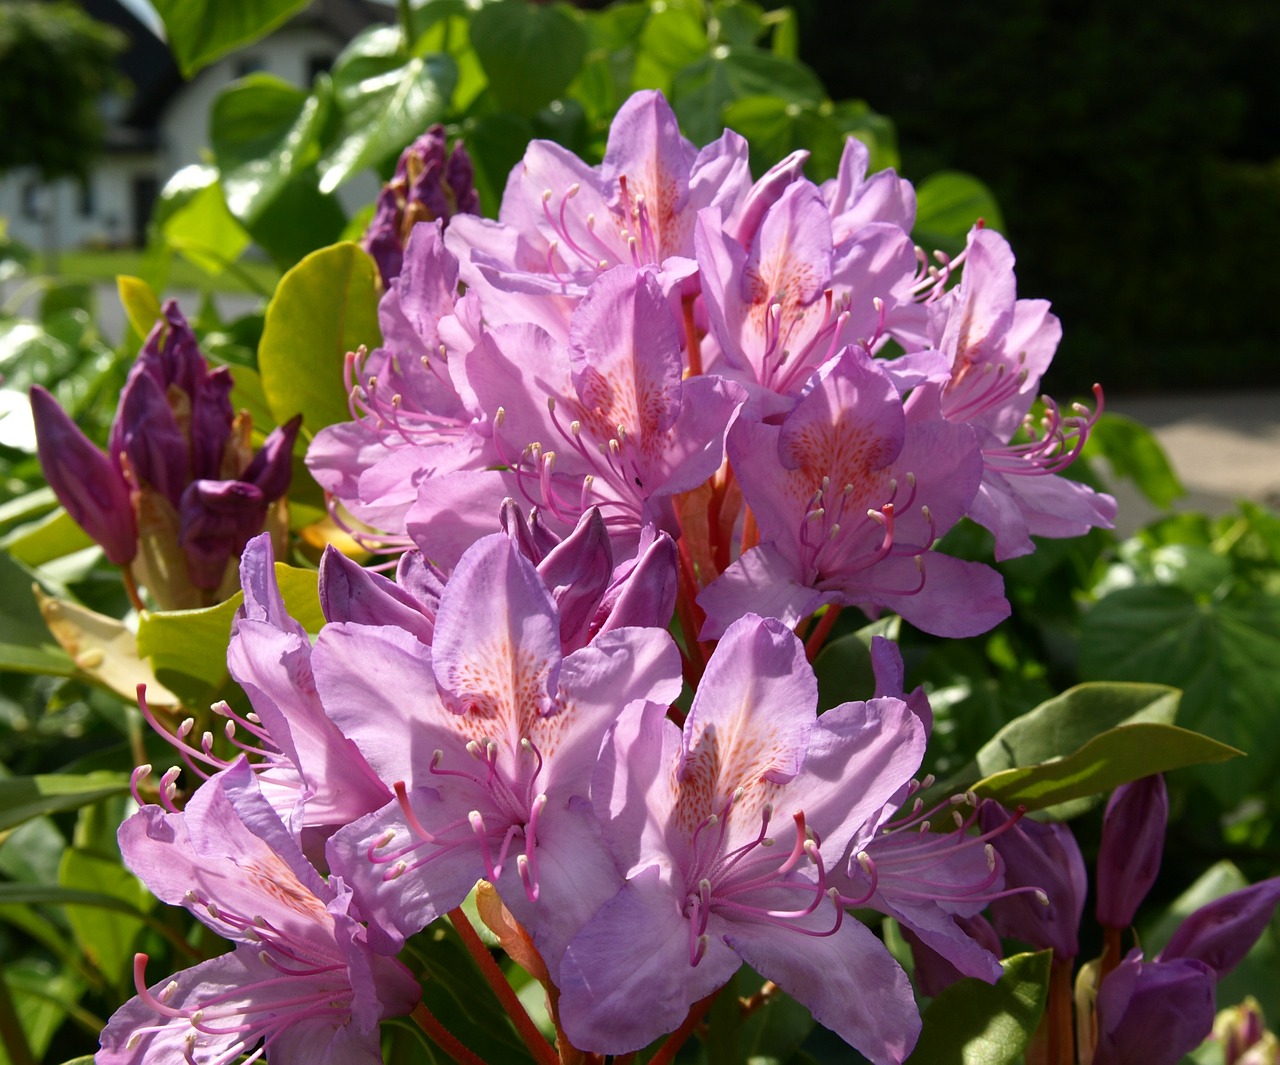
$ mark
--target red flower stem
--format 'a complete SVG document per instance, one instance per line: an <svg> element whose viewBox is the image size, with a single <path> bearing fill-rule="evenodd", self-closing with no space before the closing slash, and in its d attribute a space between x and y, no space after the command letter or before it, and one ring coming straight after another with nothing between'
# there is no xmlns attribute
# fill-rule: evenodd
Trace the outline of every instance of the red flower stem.
<svg viewBox="0 0 1280 1065"><path fill-rule="evenodd" d="M128 564L125 564L121 569L124 584L130 603L140 614L147 609L140 596L139 590Z"/></svg>
<svg viewBox="0 0 1280 1065"><path fill-rule="evenodd" d="M674 1060L676 1054L705 1015L719 991L719 989L692 1006L688 1015L682 1023L666 1040L647 1065L667 1065Z"/></svg>
<svg viewBox="0 0 1280 1065"><path fill-rule="evenodd" d="M809 662L813 662L838 618L842 608L836 604L829 604L824 614L806 641L805 645L806 655Z"/></svg>
<svg viewBox="0 0 1280 1065"><path fill-rule="evenodd" d="M1045 1010L1040 1023L1027 1048L1025 1061L1029 1065L1075 1065L1074 1045L1072 969L1074 959L1055 957L1052 962Z"/></svg>
<svg viewBox="0 0 1280 1065"><path fill-rule="evenodd" d="M1098 985L1117 967L1122 959L1123 954L1121 929L1108 926L1104 926L1104 945L1098 977Z"/></svg>
<svg viewBox="0 0 1280 1065"><path fill-rule="evenodd" d="M448 912L449 918L481 972L508 1014L521 1037L539 1065L559 1065L558 1056L534 1023L487 947L480 938L464 912L458 907Z"/></svg>
<svg viewBox="0 0 1280 1065"><path fill-rule="evenodd" d="M414 1009L410 1016L436 1045L460 1065L488 1065L485 1061L467 1048L434 1016L425 1004L420 1002Z"/></svg>

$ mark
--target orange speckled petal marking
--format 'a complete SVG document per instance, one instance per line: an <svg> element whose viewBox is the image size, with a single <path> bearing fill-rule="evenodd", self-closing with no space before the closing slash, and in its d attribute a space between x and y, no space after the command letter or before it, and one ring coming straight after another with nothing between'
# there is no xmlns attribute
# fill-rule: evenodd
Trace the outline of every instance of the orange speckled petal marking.
<svg viewBox="0 0 1280 1065"><path fill-rule="evenodd" d="M719 812L739 788L745 793L734 805L735 820L758 826L757 810L777 789L795 776L805 759L810 734L816 723L817 687L812 671L802 668L806 658L800 641L780 622L749 614L729 628L712 658L684 726L683 749L677 776L678 799L677 816L689 832L708 815Z"/></svg>
<svg viewBox="0 0 1280 1065"><path fill-rule="evenodd" d="M533 566L504 534L497 534L478 542L452 576L441 598L432 651L433 668L447 703L454 710L492 723L483 730L488 736L508 735L517 743L531 717L553 711L561 657L556 607Z"/></svg>

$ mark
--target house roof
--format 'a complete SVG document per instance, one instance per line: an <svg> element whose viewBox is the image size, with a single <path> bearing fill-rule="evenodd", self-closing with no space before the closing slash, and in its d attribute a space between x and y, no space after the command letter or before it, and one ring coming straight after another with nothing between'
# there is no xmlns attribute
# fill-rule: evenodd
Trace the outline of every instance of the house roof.
<svg viewBox="0 0 1280 1065"><path fill-rule="evenodd" d="M117 61L118 70L131 88L121 113L109 126L106 139L108 150L135 150L154 146L156 128L168 104L185 82L167 45L120 0L81 0L81 5L91 17L119 28L127 37L128 45ZM288 23L286 27L318 29L331 35L336 45L343 45L362 30L376 23L394 21L395 9L374 0L314 0Z"/></svg>

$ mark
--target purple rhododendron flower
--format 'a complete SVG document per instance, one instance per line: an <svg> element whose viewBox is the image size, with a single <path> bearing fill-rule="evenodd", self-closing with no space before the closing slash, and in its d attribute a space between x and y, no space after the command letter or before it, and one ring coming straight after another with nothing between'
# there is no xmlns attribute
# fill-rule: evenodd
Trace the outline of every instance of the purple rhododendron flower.
<svg viewBox="0 0 1280 1065"><path fill-rule="evenodd" d="M902 406L890 376L860 348L850 347L813 379L809 390L781 420L742 414L730 430L726 449L759 527L762 544L746 552L697 599L708 615L702 638L715 637L736 617L754 608L793 624L827 603L858 605L873 615L886 606L927 632L956 638L986 631L1010 613L1000 577L988 567L931 552L934 541L960 519L981 477L981 458L969 429L943 421L925 397Z"/></svg>
<svg viewBox="0 0 1280 1065"><path fill-rule="evenodd" d="M1062 331L1046 300L1017 300L1011 248L1000 234L979 228L970 233L960 284L932 304L929 329L932 342L948 359L950 370L942 387L941 406L945 418L973 426L980 436L984 462L983 482L968 515L995 534L997 560L1032 552L1031 535L1066 537L1082 535L1094 527L1111 527L1116 511L1115 499L1079 483L1056 476L1079 455L1097 415L1083 409L1074 416L1064 416L1052 401L1041 427L1025 421ZM1012 443L1024 422L1031 437L1030 443Z"/></svg>
<svg viewBox="0 0 1280 1065"><path fill-rule="evenodd" d="M843 705L816 717L816 681L798 640L779 621L748 615L730 627L711 658L682 730L666 720L663 706L636 702L621 712L602 751L590 795L626 881L573 938L561 966L561 1020L575 1046L613 1054L634 1050L679 1024L692 1004L723 985L744 961L810 1008L814 1016L876 1062L901 1062L914 1043L920 1024L906 976L867 928L844 915L845 900L830 879L858 832L905 788L924 751L923 726L902 701L886 698Z"/></svg>
<svg viewBox="0 0 1280 1065"><path fill-rule="evenodd" d="M400 799L340 830L328 844L331 866L351 884L363 914L371 919L370 940L380 949L397 950L403 939L461 902L479 878L493 882L511 911L528 928L554 977L563 946L584 920L617 889L618 877L585 797L601 740L622 706L653 701L663 709L680 691L678 652L662 629L616 628L569 654L562 651L560 619L555 601L534 566L503 533L482 539L463 556L441 595L430 649L399 628L340 623L323 628L311 659L325 711Z"/></svg>
<svg viewBox="0 0 1280 1065"><path fill-rule="evenodd" d="M243 758L202 785L180 813L146 805L121 826L119 837L124 860L162 901L183 906L218 934L238 944L235 950L147 988L142 981L147 956L139 955L134 969L139 994L115 1013L103 1033L97 1065L158 1065L181 1061L207 1065L231 1061L263 1044L273 1062L315 1065L381 1062L379 1021L409 1012L420 998L417 983L399 962L372 953L351 910L351 894L339 880L324 881L304 857L295 840L260 793L255 775Z"/></svg>

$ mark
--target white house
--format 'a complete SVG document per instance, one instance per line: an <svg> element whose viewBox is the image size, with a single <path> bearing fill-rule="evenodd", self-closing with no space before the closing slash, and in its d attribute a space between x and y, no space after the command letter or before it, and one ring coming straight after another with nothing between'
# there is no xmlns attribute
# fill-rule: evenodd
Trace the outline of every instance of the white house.
<svg viewBox="0 0 1280 1065"><path fill-rule="evenodd" d="M359 0L315 0L306 10L269 36L202 69L189 81L183 81L165 44L119 0L82 0L82 5L92 17L119 27L131 41L120 62L121 72L134 91L128 98L110 97L102 102L108 123L107 147L84 186L70 179L44 185L34 171L14 171L0 178L0 216L6 220L8 235L35 248L58 249L86 246L139 246L145 242L146 227L155 199L168 177L186 165L200 162L209 142L208 117L215 96L231 82L249 72L266 72L300 87L309 88L316 73L326 70L351 38L372 23L390 21L395 11L383 4ZM339 189L339 198L349 212L374 198L380 186L371 172Z"/></svg>

